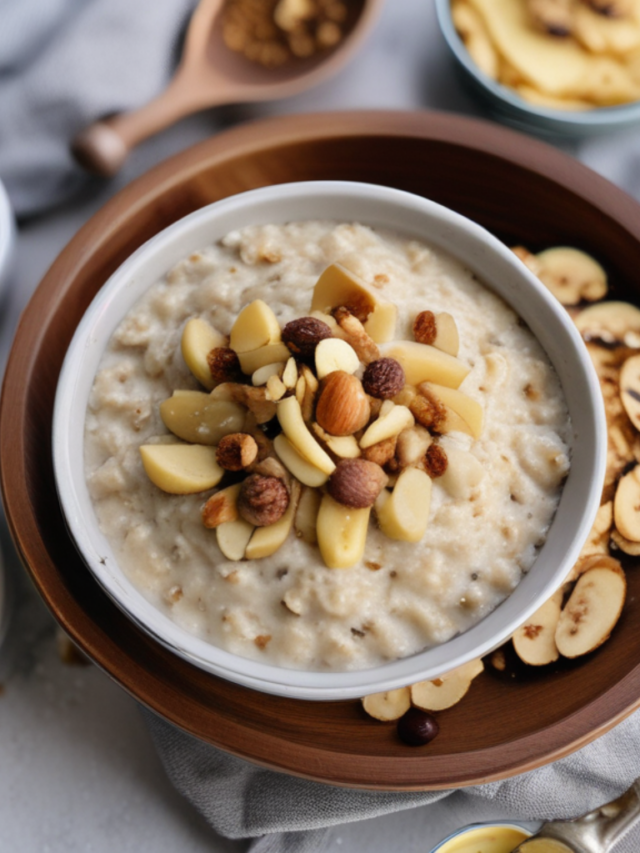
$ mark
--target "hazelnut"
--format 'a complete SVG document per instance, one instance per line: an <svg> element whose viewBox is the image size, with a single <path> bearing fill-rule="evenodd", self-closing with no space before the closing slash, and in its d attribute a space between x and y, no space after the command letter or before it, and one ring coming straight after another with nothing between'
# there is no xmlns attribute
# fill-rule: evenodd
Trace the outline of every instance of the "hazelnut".
<svg viewBox="0 0 640 853"><path fill-rule="evenodd" d="M381 399L391 399L403 389L405 382L405 374L401 365L395 358L383 357L371 362L366 368L363 377L363 385L365 392L373 397Z"/></svg>
<svg viewBox="0 0 640 853"><path fill-rule="evenodd" d="M412 706L398 721L397 724L397 732L401 741L410 746L418 746L426 744L433 740L439 734L439 726L435 717L428 713Z"/></svg>
<svg viewBox="0 0 640 853"><path fill-rule="evenodd" d="M366 425L370 416L370 404L359 379L353 375L341 370L336 370L327 375L322 384L316 408L316 420L324 430L334 436L352 435Z"/></svg>
<svg viewBox="0 0 640 853"><path fill-rule="evenodd" d="M229 471L240 471L252 464L255 460L258 454L258 446L256 441L251 435L243 433L233 433L222 438L219 442L216 453L216 460L221 467Z"/></svg>
<svg viewBox="0 0 640 853"><path fill-rule="evenodd" d="M382 467L386 465L394 458L398 436L392 436L362 450L362 457L367 460L374 462Z"/></svg>
<svg viewBox="0 0 640 853"><path fill-rule="evenodd" d="M437 324L435 314L431 311L427 310L419 313L414 321L413 330L414 337L417 342L429 345L432 345L437 335Z"/></svg>
<svg viewBox="0 0 640 853"><path fill-rule="evenodd" d="M302 317L287 323L282 331L282 340L293 354L305 359L313 358L317 344L322 340L333 337L331 329L324 321L311 317Z"/></svg>
<svg viewBox="0 0 640 853"><path fill-rule="evenodd" d="M207 354L207 362L213 379L215 383L232 382L240 378L242 374L239 359L235 351L228 347L215 347Z"/></svg>
<svg viewBox="0 0 640 853"><path fill-rule="evenodd" d="M289 503L289 494L283 481L277 477L252 474L242 483L238 499L238 512L242 518L257 527L264 527L275 523L284 515Z"/></svg>
<svg viewBox="0 0 640 853"><path fill-rule="evenodd" d="M353 508L364 508L373 506L378 496L386 484L388 478L381 467L375 463L359 458L354 459L344 459L339 462L328 482L328 491L335 501L345 506Z"/></svg>
<svg viewBox="0 0 640 853"><path fill-rule="evenodd" d="M433 479L442 476L446 472L448 464L448 459L445 450L440 446L436 444L431 444L427 450L425 455L426 473Z"/></svg>

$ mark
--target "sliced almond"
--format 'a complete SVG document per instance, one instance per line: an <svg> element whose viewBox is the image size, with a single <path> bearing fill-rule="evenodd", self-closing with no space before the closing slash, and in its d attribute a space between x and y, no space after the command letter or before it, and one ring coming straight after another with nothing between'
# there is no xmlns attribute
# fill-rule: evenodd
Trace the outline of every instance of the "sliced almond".
<svg viewBox="0 0 640 853"><path fill-rule="evenodd" d="M480 403L459 390L429 382L425 382L420 385L418 389L420 393L434 396L450 409L462 418L467 425L469 433L473 438L478 439L482 433L484 417L484 412ZM454 430L448 429L443 431L449 432Z"/></svg>
<svg viewBox="0 0 640 853"><path fill-rule="evenodd" d="M258 299L245 306L238 315L230 333L230 347L238 354L253 351L270 344L278 343L281 338L280 326L274 312L263 300Z"/></svg>
<svg viewBox="0 0 640 853"><path fill-rule="evenodd" d="M335 371L342 371L351 375L360 367L360 361L353 347L345 341L338 338L326 338L317 345L315 352L315 358L316 372L318 379L322 379Z"/></svg>
<svg viewBox="0 0 640 853"><path fill-rule="evenodd" d="M247 375L252 375L259 369L267 365L279 362L285 362L290 356L290 352L284 343L272 343L251 351L238 353L238 357L242 372Z"/></svg>
<svg viewBox="0 0 640 853"><path fill-rule="evenodd" d="M237 501L241 485L239 482L217 492L208 499L202 510L202 518L204 526L210 529L216 528L221 524L232 521L236 521L239 517L237 507Z"/></svg>
<svg viewBox="0 0 640 853"><path fill-rule="evenodd" d="M324 484L328 478L328 474L310 462L303 456L298 451L286 436L282 433L274 439L274 448L278 456L286 467L294 477L306 486L318 488Z"/></svg>
<svg viewBox="0 0 640 853"><path fill-rule="evenodd" d="M370 508L352 509L337 502L330 495L325 494L322 499L317 519L317 537L321 555L325 564L330 568L349 568L359 562L364 553L370 513Z"/></svg>
<svg viewBox="0 0 640 853"><path fill-rule="evenodd" d="M403 367L407 384L416 386L425 381L429 381L457 389L469 372L469 368L461 361L455 357L432 346L412 341L395 341L381 346L381 352L383 356L395 358Z"/></svg>
<svg viewBox="0 0 640 853"><path fill-rule="evenodd" d="M632 471L627 474L619 481L614 500L614 518L616 527L623 537L634 542L640 542L640 466L636 466Z"/></svg>
<svg viewBox="0 0 640 853"><path fill-rule="evenodd" d="M298 368L295 360L292 356L287 362L281 377L284 384L289 390L295 388L298 380Z"/></svg>
<svg viewBox="0 0 640 853"><path fill-rule="evenodd" d="M455 705L466 695L474 678L485 670L481 659L476 659L430 681L419 682L411 686L411 700L413 705L423 710L435 712L447 709Z"/></svg>
<svg viewBox="0 0 640 853"><path fill-rule="evenodd" d="M346 343L349 343L356 353L360 361L366 365L378 359L380 355L379 348L373 339L369 336L360 320L352 314L345 307L341 307L335 310L334 315L340 327L344 331Z"/></svg>
<svg viewBox="0 0 640 853"><path fill-rule="evenodd" d="M225 436L242 430L245 417L245 408L237 402L212 399L209 394L196 391L176 391L171 397L161 403L159 409L161 418L166 427L178 437L190 443L214 446Z"/></svg>
<svg viewBox="0 0 640 853"><path fill-rule="evenodd" d="M308 429L303 419L300 405L295 397L288 397L278 402L277 407L278 419L285 435L300 454L324 473L329 475L335 470L335 465L329 456L320 446Z"/></svg>
<svg viewBox="0 0 640 853"><path fill-rule="evenodd" d="M317 534L316 530L318 514L322 497L321 492L315 488L304 487L302 491L298 506L294 522L296 533L301 539L311 545L317 544Z"/></svg>
<svg viewBox="0 0 640 853"><path fill-rule="evenodd" d="M210 390L215 386L208 363L207 358L212 349L226 346L226 338L207 322L199 318L193 318L186 323L181 338L181 352L187 366L196 379L206 388Z"/></svg>
<svg viewBox="0 0 640 853"><path fill-rule="evenodd" d="M326 377L322 384L316 407L316 418L318 423L325 431L334 436L349 436L363 428L368 422L370 415L370 403L359 379L350 373L342 370L335 370Z"/></svg>
<svg viewBox="0 0 640 853"><path fill-rule="evenodd" d="M353 435L341 436L333 436L329 435L326 443L329 450L337 456L346 459L353 459L361 456L361 450L356 439Z"/></svg>
<svg viewBox="0 0 640 853"><path fill-rule="evenodd" d="M626 581L624 573L621 568L603 568L597 567L582 574L562 612L556 631L555 639L558 649L563 656L573 658L590 652L599 647L610 635L622 611L626 592Z"/></svg>
<svg viewBox="0 0 640 853"><path fill-rule="evenodd" d="M517 629L512 638L515 651L523 662L535 666L543 666L553 662L558 659L559 655L555 639L556 629L561 616L562 594L561 589L549 599L521 626Z"/></svg>
<svg viewBox="0 0 640 853"><path fill-rule="evenodd" d="M411 705L411 691L409 687L404 687L398 689L370 695L363 698L362 701L363 707L367 714L376 719L382 721L391 721L396 720L404 715Z"/></svg>
<svg viewBox="0 0 640 853"><path fill-rule="evenodd" d="M241 518L236 519L238 520L221 523L216 529L217 544L224 556L228 559L234 561L238 561L244 558L246 547L255 529L253 525Z"/></svg>
<svg viewBox="0 0 640 853"><path fill-rule="evenodd" d="M271 400L276 401L280 400L283 397L287 390L285 385L277 375L273 375L267 380L266 387L269 396Z"/></svg>
<svg viewBox="0 0 640 853"><path fill-rule="evenodd" d="M391 493L383 490L376 501L376 512L379 526L384 534L393 539L414 542L419 542L427 530L430 509L432 482L429 476L423 471L417 468L406 468L401 472Z"/></svg>
<svg viewBox="0 0 640 853"><path fill-rule="evenodd" d="M281 376L284 366L284 362L278 362L269 364L257 369L251 376L252 385L257 386L266 385L268 380L273 376Z"/></svg>
<svg viewBox="0 0 640 853"><path fill-rule="evenodd" d="M432 442L432 438L427 429L421 426L417 425L403 431L398 435L395 455L399 465L402 468L418 465L421 461Z"/></svg>
<svg viewBox="0 0 640 853"><path fill-rule="evenodd" d="M403 430L413 426L415 422L414 418L409 409L404 406L395 405L389 401L385 401L381 409L380 417L369 426L360 440L360 447L364 449L372 446L392 437L400 434ZM386 403L391 403L391 407L388 411L384 412Z"/></svg>

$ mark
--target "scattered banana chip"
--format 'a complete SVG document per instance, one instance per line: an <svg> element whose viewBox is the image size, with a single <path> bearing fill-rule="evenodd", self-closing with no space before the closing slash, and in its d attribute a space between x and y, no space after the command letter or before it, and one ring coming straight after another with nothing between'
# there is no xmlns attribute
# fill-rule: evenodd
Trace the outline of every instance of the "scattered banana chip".
<svg viewBox="0 0 640 853"><path fill-rule="evenodd" d="M636 355L626 360L623 365L620 375L619 386L620 384L620 394L623 406L629 418L636 429L640 430L640 355Z"/></svg>
<svg viewBox="0 0 640 853"><path fill-rule="evenodd" d="M607 277L603 268L589 255L582 251L572 247L554 247L536 255L539 268L538 277L563 305L575 305L584 300L595 301L604 298L607 293Z"/></svg>
<svg viewBox="0 0 640 853"><path fill-rule="evenodd" d="M546 665L558 660L559 654L555 639L556 630L561 615L562 591L558 591L539 608L515 633L512 638L515 651L523 662L535 666Z"/></svg>
<svg viewBox="0 0 640 853"><path fill-rule="evenodd" d="M586 341L600 341L607 345L634 347L640 347L640 309L630 303L619 301L607 301L590 306L579 313L575 320L575 324Z"/></svg>
<svg viewBox="0 0 640 853"><path fill-rule="evenodd" d="M415 707L428 711L438 711L447 709L458 703L467 693L474 678L484 670L484 665L481 659L476 659L455 669L434 680L420 682L411 686L411 701Z"/></svg>
<svg viewBox="0 0 640 853"><path fill-rule="evenodd" d="M640 99L640 0L524 0L452 0L452 20L472 59L481 71L504 85L512 88L525 100L537 106L553 109L577 111L627 103Z"/></svg>
<svg viewBox="0 0 640 853"><path fill-rule="evenodd" d="M411 692L409 687L404 687L398 689L369 695L362 699L362 704L364 709L368 714L376 719L383 721L393 721L401 718L411 706Z"/></svg>
<svg viewBox="0 0 640 853"><path fill-rule="evenodd" d="M626 581L624 573L620 567L604 566L597 566L582 574L561 614L556 631L555 639L559 652L567 658L573 658L591 652L600 646L610 635L621 613L626 593Z"/></svg>
<svg viewBox="0 0 640 853"><path fill-rule="evenodd" d="M640 542L640 466L636 466L633 470L621 478L617 488L614 503L614 517L616 528L623 537L633 542Z"/></svg>

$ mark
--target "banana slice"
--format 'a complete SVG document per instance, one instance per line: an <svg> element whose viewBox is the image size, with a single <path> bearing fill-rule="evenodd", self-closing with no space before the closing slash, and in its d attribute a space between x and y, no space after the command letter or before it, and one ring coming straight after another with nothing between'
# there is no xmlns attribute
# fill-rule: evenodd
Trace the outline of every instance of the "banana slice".
<svg viewBox="0 0 640 853"><path fill-rule="evenodd" d="M603 268L589 255L575 248L562 246L546 250L536 255L539 266L538 277L563 305L574 305L583 300L594 301L604 298L607 293L607 277Z"/></svg>
<svg viewBox="0 0 640 853"><path fill-rule="evenodd" d="M436 712L449 708L456 704L466 695L474 678L484 671L484 665L481 659L476 659L430 681L418 682L410 687L412 704L423 710Z"/></svg>
<svg viewBox="0 0 640 853"><path fill-rule="evenodd" d="M573 33L575 37L590 52L599 54L606 53L618 56L626 53L640 46L640 23L632 18L611 17L598 13L583 3L578 3L575 8ZM609 8L613 5L612 0L607 0Z"/></svg>
<svg viewBox="0 0 640 853"><path fill-rule="evenodd" d="M246 413L245 409L240 403L212 399L210 395L202 392L180 390L174 392L172 397L160 404L159 411L165 426L178 437L192 444L217 445L222 437L242 430Z"/></svg>
<svg viewBox="0 0 640 853"><path fill-rule="evenodd" d="M230 333L230 346L237 354L246 353L268 345L280 342L281 338L280 326L274 312L263 300L258 299L245 306L238 315ZM272 362L278 360L272 358Z"/></svg>
<svg viewBox="0 0 640 853"><path fill-rule="evenodd" d="M541 92L532 86L525 83L517 83L514 87L520 96L525 100L535 105L559 110L580 111L589 110L593 109L593 104L585 99L553 96Z"/></svg>
<svg viewBox="0 0 640 853"><path fill-rule="evenodd" d="M624 362L620 375L619 383L621 399L626 412L636 429L640 430L640 355L635 355Z"/></svg>
<svg viewBox="0 0 640 853"><path fill-rule="evenodd" d="M215 386L207 360L208 355L212 349L226 346L226 338L208 323L200 318L193 318L186 323L181 338L181 352L187 366L196 379L206 388L210 390Z"/></svg>
<svg viewBox="0 0 640 853"><path fill-rule="evenodd" d="M569 0L526 0L526 5L532 24L540 31L557 38L565 37L570 35L573 27L573 9Z"/></svg>
<svg viewBox="0 0 640 853"><path fill-rule="evenodd" d="M153 483L167 493L180 495L197 493L215 487L225 473L216 460L216 448L198 445L184 444L157 444L155 445L143 445L139 448L145 473Z"/></svg>
<svg viewBox="0 0 640 853"><path fill-rule="evenodd" d="M575 319L575 324L585 340L590 341L601 341L606 344L615 344L636 347L640 347L640 309L630 303L619 301L607 301L590 306L579 313Z"/></svg>
<svg viewBox="0 0 640 853"><path fill-rule="evenodd" d="M610 635L621 613L624 603L626 591L626 581L624 573L619 566L615 567L596 567L582 574L562 612L556 631L555 638L559 653L566 657L573 658L591 652L600 646Z"/></svg>
<svg viewBox="0 0 640 853"><path fill-rule="evenodd" d="M615 528L611 533L611 538L617 548L626 554L632 556L640 556L640 543L631 541L622 536Z"/></svg>
<svg viewBox="0 0 640 853"><path fill-rule="evenodd" d="M519 658L525 663L536 666L542 666L557 661L559 654L555 639L555 634L561 615L562 593L560 589L549 599L528 619L526 623L516 630L512 638L514 648Z"/></svg>
<svg viewBox="0 0 640 853"><path fill-rule="evenodd" d="M383 489L375 503L378 523L383 533L391 539L413 542L419 542L426 532L430 511L432 484L430 477L419 468L409 468L403 469L391 493Z"/></svg>
<svg viewBox="0 0 640 853"><path fill-rule="evenodd" d="M330 568L349 568L357 563L363 556L366 542L370 512L370 508L354 509L344 506L333 499L329 494L325 494L322 498L317 518L316 531L321 555L325 564Z"/></svg>
<svg viewBox="0 0 640 853"><path fill-rule="evenodd" d="M640 542L640 466L636 466L632 471L627 474L619 481L614 500L614 518L616 527L623 537L633 542Z"/></svg>
<svg viewBox="0 0 640 853"><path fill-rule="evenodd" d="M385 721L393 721L398 719L404 715L411 705L411 691L409 687L405 687L394 690L370 695L363 698L362 701L363 707L366 713L378 720Z"/></svg>

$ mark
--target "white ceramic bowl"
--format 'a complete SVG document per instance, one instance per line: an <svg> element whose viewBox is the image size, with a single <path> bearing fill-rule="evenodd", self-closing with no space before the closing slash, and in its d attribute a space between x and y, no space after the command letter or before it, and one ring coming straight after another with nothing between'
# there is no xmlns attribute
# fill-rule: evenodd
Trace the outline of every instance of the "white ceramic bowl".
<svg viewBox="0 0 640 853"><path fill-rule="evenodd" d="M605 465L606 426L600 389L584 345L567 314L510 250L477 224L435 203L395 189L349 182L311 182L275 186L240 194L201 209L170 226L136 251L112 276L93 301L77 329L63 365L56 396L53 429L54 466L60 501L72 536L89 569L114 601L141 627L168 648L198 666L231 681L271 694L315 700L348 699L434 677L498 646L556 589L574 562L592 524L599 503ZM314 219L353 221L391 229L437 246L457 257L502 296L528 324L545 349L560 378L573 422L572 467L547 539L533 567L512 594L487 617L465 633L424 652L371 669L353 672L319 673L282 668L239 657L188 634L146 600L119 569L110 546L98 527L85 481L82 453L85 410L99 360L115 327L144 292L180 259L242 226Z"/></svg>
<svg viewBox="0 0 640 853"><path fill-rule="evenodd" d="M15 223L13 214L5 188L0 180L0 293L1 295L8 283L13 259L15 244Z"/></svg>

